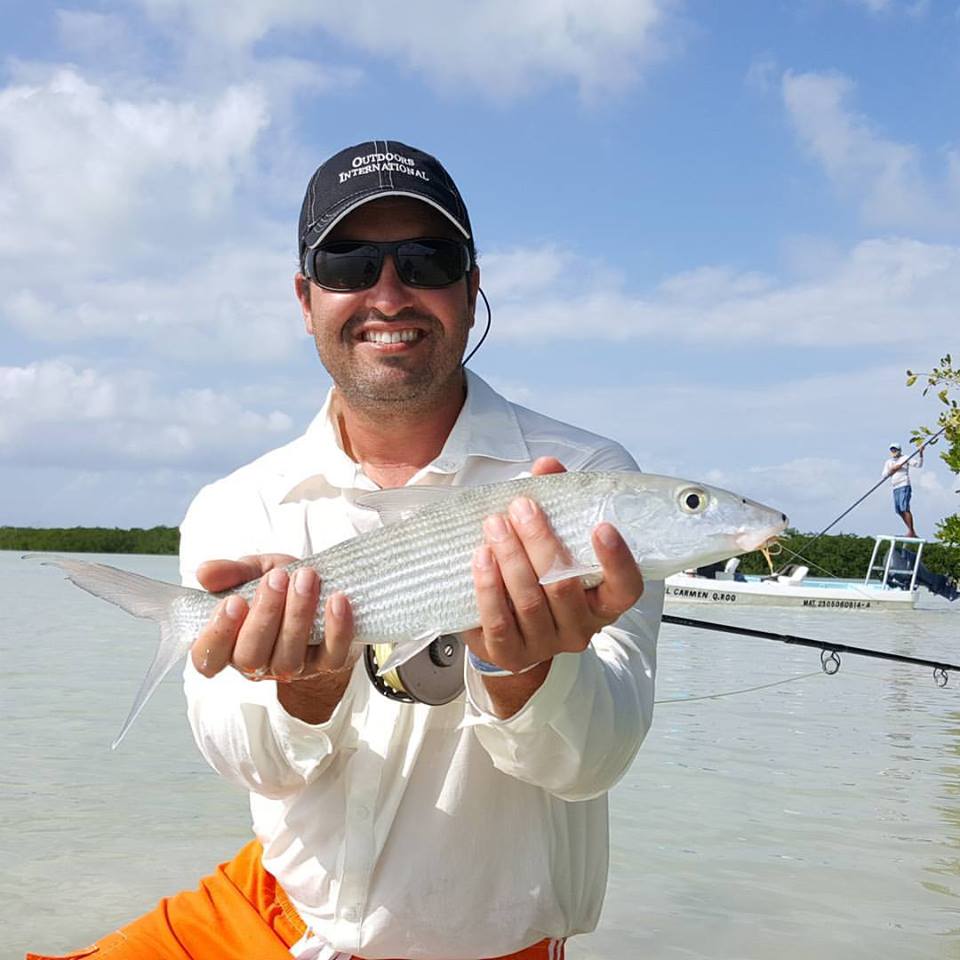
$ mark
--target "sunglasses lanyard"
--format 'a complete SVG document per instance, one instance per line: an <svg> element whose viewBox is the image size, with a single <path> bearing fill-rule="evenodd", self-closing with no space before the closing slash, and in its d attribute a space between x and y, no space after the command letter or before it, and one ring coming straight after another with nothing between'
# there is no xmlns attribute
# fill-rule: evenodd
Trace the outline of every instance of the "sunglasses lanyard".
<svg viewBox="0 0 960 960"><path fill-rule="evenodd" d="M464 366L480 348L486 338L491 326L491 310L489 302L482 288L478 287L478 291L484 302L487 314L486 326L480 340L463 360L461 365Z"/></svg>

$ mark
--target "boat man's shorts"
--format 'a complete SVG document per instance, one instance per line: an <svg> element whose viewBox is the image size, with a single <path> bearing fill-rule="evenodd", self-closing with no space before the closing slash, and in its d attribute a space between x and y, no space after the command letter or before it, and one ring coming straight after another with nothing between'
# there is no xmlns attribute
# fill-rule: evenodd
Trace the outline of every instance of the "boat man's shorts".
<svg viewBox="0 0 960 960"><path fill-rule="evenodd" d="M899 515L909 511L910 507L911 495L912 490L910 484L893 487L893 493L895 510Z"/></svg>
<svg viewBox="0 0 960 960"><path fill-rule="evenodd" d="M304 937L306 927L276 880L262 865L262 847L253 840L232 860L219 866L214 874L202 879L197 890L183 892L161 901L154 910L84 949L57 957L28 952L26 960L199 960L291 960L291 947ZM564 960L564 943L559 940L544 940L499 960ZM477 956L484 955L480 945Z"/></svg>

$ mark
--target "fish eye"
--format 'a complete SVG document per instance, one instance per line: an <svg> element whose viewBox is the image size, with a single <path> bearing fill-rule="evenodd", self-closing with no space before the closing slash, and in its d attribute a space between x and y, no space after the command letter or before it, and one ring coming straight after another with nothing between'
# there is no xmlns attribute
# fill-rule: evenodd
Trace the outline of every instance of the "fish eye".
<svg viewBox="0 0 960 960"><path fill-rule="evenodd" d="M695 487L687 487L680 491L678 495L678 502L682 511L689 514L698 514L703 512L706 508L708 502L708 498L706 493L703 489Z"/></svg>

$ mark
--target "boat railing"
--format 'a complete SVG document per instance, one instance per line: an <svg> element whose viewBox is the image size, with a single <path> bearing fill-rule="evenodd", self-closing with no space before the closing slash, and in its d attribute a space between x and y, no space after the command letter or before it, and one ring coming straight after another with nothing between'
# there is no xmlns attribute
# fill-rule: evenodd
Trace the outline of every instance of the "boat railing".
<svg viewBox="0 0 960 960"><path fill-rule="evenodd" d="M880 585L885 588L891 587L891 574L910 574L909 588L911 592L915 590L923 547L926 541L922 538L903 537L884 535L876 535L873 551L864 581L865 586L871 585L875 573L880 573ZM916 552L903 551L913 557L913 563L908 567L899 567L894 565L897 553L897 544L916 545ZM885 544L887 548L886 555L882 562L877 562L878 555Z"/></svg>

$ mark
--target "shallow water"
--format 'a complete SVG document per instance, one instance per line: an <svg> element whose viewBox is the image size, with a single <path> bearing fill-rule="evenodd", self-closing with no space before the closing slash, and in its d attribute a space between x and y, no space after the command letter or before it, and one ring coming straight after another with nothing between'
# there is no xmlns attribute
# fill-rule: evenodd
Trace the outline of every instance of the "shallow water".
<svg viewBox="0 0 960 960"><path fill-rule="evenodd" d="M611 795L611 878L600 928L568 945L571 960L623 957L856 960L869 957L960 959L960 676L942 691L925 670L845 656L840 675L825 677L815 651L666 625L662 633L655 725L629 773ZM154 629L76 590L56 570L0 552L0 655L4 659L2 729L6 762L0 772L0 838L7 868L0 877L0 921L4 956L20 957L28 947L54 952L77 947L149 908L157 898L188 886L249 839L246 797L211 774L192 746L177 677L168 677L118 751L109 750L152 654ZM673 606L674 612L935 658L960 661L960 606L933 601L916 613L862 613L768 608L725 610ZM112 557L108 562L167 580L177 578L174 558Z"/></svg>

